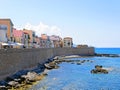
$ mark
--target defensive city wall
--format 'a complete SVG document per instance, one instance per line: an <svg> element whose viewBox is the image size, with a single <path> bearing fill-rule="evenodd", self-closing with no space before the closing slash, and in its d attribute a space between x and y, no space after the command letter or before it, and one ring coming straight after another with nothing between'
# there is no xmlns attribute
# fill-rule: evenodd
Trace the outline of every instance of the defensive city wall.
<svg viewBox="0 0 120 90"><path fill-rule="evenodd" d="M94 53L94 48L92 47L88 47L86 48L46 48L34 49L36 48L30 49L0 49L0 80L3 80L5 77L15 73L16 72L20 70L29 69L35 67L38 63L42 63L41 64L45 62L49 59L55 56L66 55L84 55L88 56L90 55L94 55L95 51Z"/></svg>

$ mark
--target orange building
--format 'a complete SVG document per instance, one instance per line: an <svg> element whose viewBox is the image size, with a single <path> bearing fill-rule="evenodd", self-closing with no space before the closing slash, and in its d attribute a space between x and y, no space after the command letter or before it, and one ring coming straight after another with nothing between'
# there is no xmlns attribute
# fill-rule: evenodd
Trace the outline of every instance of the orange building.
<svg viewBox="0 0 120 90"><path fill-rule="evenodd" d="M12 41L13 29L13 24L11 20L12 19L0 19L0 25L6 25L7 27L7 37L9 41Z"/></svg>
<svg viewBox="0 0 120 90"><path fill-rule="evenodd" d="M41 34L41 38L45 40L49 39L48 38L48 35L46 34Z"/></svg>

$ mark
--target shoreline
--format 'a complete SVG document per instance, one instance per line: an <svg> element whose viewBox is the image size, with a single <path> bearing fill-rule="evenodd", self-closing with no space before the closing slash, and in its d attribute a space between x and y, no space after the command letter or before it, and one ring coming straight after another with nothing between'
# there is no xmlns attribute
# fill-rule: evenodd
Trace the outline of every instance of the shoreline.
<svg viewBox="0 0 120 90"><path fill-rule="evenodd" d="M74 62L66 59L73 58L81 58L85 56L74 55L70 55L68 56L55 56L54 58L48 59L48 61L47 62L42 64L37 64L39 65L35 68L30 69L32 70L21 70L21 72L19 71L11 76L6 77L6 79L1 81L0 84L0 89L11 90L15 90L12 88L18 88L18 90L22 87L23 87L23 89L21 90L25 90L24 88L26 87L30 85L31 86L38 81L39 81L44 78L47 74L46 69L50 70L59 68L58 64L64 62L68 62L72 64L75 63L78 65L80 65L85 62L91 62L91 63L94 61L86 60L81 61L83 62L78 61ZM115 53L114 55L116 56L113 56L113 53L112 55L110 54L105 55L107 54L102 55L104 54L98 54L93 56L106 57L106 56L109 57L118 57ZM31 79L33 80L31 80L27 79L30 78L31 78L31 76L33 76L35 77ZM28 77L27 78L28 73L32 73L30 74L32 75ZM22 81L19 81L19 79L22 80L24 78L24 80ZM20 82L22 83L17 83L16 85L16 82ZM10 82L12 82L11 86L10 83ZM84 57L88 57L90 56L86 56ZM23 77L24 75L25 77Z"/></svg>
<svg viewBox="0 0 120 90"><path fill-rule="evenodd" d="M60 68L57 66L57 64L55 64L57 62L59 65L59 63L64 62L70 62L68 61L63 61L63 59L72 58L78 58L82 56L76 55L70 55L68 56L56 56L53 58L47 60L49 61L46 61L46 62L42 64L38 64L37 67L29 68L31 70L21 70L17 72L16 73L6 77L4 80L0 81L0 89L11 90L13 90L17 88L18 90L22 88L22 90L24 90L27 88L25 87L32 86L32 84L40 80L39 79L39 78L43 77L47 75L46 69L48 70ZM32 81L33 80L29 81L27 76L28 73L34 73L30 75L33 76L35 74L38 79ZM47 66L44 65L48 64L52 64L49 69ZM23 78L23 76L26 76L27 78L24 77L24 81ZM32 78L32 79L36 79L34 78L36 77ZM56 61L57 59L58 61ZM55 63L53 63L54 62L55 61ZM31 78L30 76L29 78Z"/></svg>

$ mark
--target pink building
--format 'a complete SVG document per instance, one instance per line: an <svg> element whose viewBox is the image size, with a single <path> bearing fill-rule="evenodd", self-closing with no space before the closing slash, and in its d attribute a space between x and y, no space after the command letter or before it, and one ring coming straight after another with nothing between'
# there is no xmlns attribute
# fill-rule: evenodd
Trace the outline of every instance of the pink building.
<svg viewBox="0 0 120 90"><path fill-rule="evenodd" d="M39 38L40 40L40 47L43 48L50 48L50 41L49 36L45 34L41 34L41 37Z"/></svg>
<svg viewBox="0 0 120 90"><path fill-rule="evenodd" d="M19 30L13 29L13 34L14 42L23 43L24 41L24 32L21 30Z"/></svg>
<svg viewBox="0 0 120 90"><path fill-rule="evenodd" d="M49 36L45 34L41 34L41 37L39 38L40 40L40 47L43 48L52 48L61 47L61 46L62 42L61 44L62 38L60 38L60 37L55 35Z"/></svg>
<svg viewBox="0 0 120 90"><path fill-rule="evenodd" d="M29 37L28 33L24 32L22 31L24 30L19 30L13 29L13 34L14 42L24 44L25 47L28 48L28 43L29 39L28 35Z"/></svg>
<svg viewBox="0 0 120 90"><path fill-rule="evenodd" d="M60 36L53 35L51 37L50 35L50 40L53 44L53 47L61 47L61 44L62 38L58 37Z"/></svg>

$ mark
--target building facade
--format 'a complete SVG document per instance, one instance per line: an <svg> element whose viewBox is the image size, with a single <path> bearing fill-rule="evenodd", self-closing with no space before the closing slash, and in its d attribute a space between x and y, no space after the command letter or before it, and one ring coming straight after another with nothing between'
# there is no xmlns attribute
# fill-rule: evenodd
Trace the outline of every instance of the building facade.
<svg viewBox="0 0 120 90"><path fill-rule="evenodd" d="M24 32L23 31L24 35L23 38L24 38L23 42L24 46L24 48L29 48L29 34Z"/></svg>
<svg viewBox="0 0 120 90"><path fill-rule="evenodd" d="M43 48L50 48L51 43L48 35L44 34L41 34L40 41L40 47Z"/></svg>
<svg viewBox="0 0 120 90"><path fill-rule="evenodd" d="M71 37L65 37L63 40L63 47L72 47L73 45L73 41Z"/></svg>
<svg viewBox="0 0 120 90"><path fill-rule="evenodd" d="M28 44L29 42L29 47L32 48L34 44L35 42L36 44L35 39L35 32L31 30L23 29L23 32L28 34L29 36L28 37L29 41Z"/></svg>
<svg viewBox="0 0 120 90"><path fill-rule="evenodd" d="M0 25L0 42L7 42L7 26L5 25Z"/></svg>
<svg viewBox="0 0 120 90"><path fill-rule="evenodd" d="M28 48L28 44L29 38L28 40L29 36L28 33L24 32L22 31L24 30L19 30L13 29L13 38L15 43L19 43L23 44L25 48Z"/></svg>
<svg viewBox="0 0 120 90"><path fill-rule="evenodd" d="M62 38L58 37L60 36L53 35L49 37L51 38L50 39L52 47L58 48L56 47L61 47L61 44Z"/></svg>
<svg viewBox="0 0 120 90"><path fill-rule="evenodd" d="M21 30L19 30L13 29L13 34L14 42L23 43L24 41L24 32Z"/></svg>
<svg viewBox="0 0 120 90"><path fill-rule="evenodd" d="M11 20L9 19L0 19L0 25L4 25L7 26L7 35L8 41L13 41L12 34L13 36L13 24Z"/></svg>

